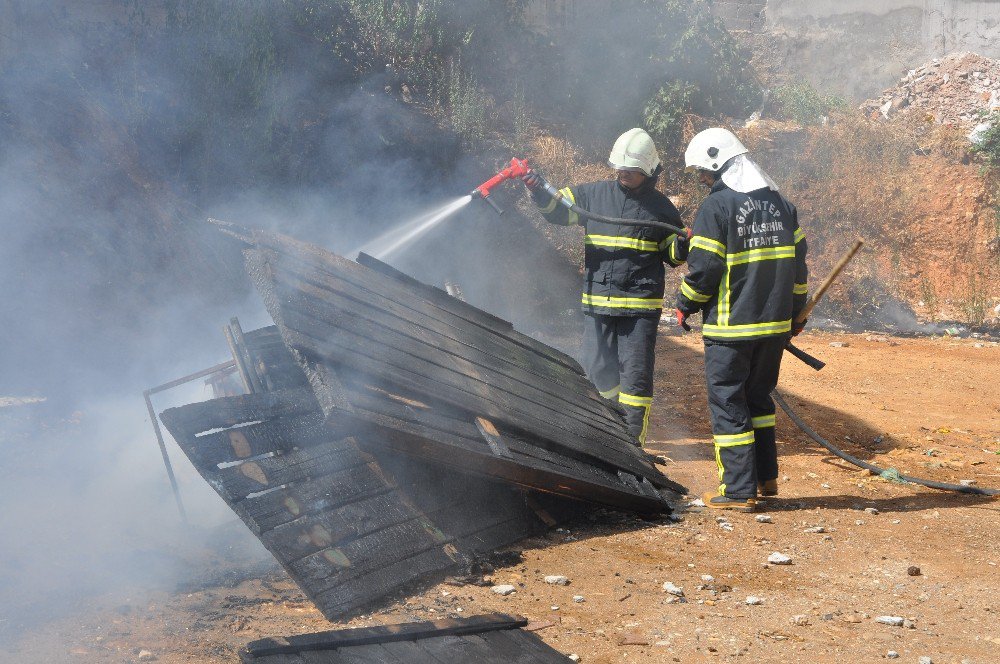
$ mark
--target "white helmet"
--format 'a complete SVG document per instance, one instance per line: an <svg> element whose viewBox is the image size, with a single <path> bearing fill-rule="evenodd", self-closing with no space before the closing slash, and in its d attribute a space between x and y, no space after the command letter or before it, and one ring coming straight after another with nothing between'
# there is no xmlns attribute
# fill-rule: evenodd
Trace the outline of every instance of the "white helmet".
<svg viewBox="0 0 1000 664"><path fill-rule="evenodd" d="M685 152L685 167L709 171L718 171L732 158L749 152L739 139L729 130L722 128L709 128L695 135L689 144Z"/></svg>
<svg viewBox="0 0 1000 664"><path fill-rule="evenodd" d="M660 160L653 141L647 132L640 128L633 128L620 136L615 142L608 161L609 165L617 170L638 171L649 177L653 176L660 164Z"/></svg>

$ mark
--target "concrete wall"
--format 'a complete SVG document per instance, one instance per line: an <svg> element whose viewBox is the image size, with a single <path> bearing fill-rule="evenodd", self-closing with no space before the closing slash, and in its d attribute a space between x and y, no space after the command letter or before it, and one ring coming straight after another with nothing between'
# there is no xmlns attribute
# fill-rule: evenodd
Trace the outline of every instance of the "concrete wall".
<svg viewBox="0 0 1000 664"><path fill-rule="evenodd" d="M776 68L798 78L803 78L822 88L859 100L873 96L899 79L906 71L934 58L957 51L972 51L988 57L1000 58L1000 0L768 0L764 3L747 0L714 0L712 9L733 30L749 30L762 36L755 37L755 48L762 48L780 60ZM763 26L746 19L750 6L763 4Z"/></svg>
<svg viewBox="0 0 1000 664"><path fill-rule="evenodd" d="M738 30L759 32L766 28L766 16L767 0L715 0L712 4L713 14L722 19L729 30Z"/></svg>

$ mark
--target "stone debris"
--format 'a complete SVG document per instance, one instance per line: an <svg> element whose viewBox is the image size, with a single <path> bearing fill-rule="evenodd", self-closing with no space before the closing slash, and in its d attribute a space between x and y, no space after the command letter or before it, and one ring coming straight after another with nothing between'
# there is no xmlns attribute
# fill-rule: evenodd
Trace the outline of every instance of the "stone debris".
<svg viewBox="0 0 1000 664"><path fill-rule="evenodd" d="M838 348L842 348L849 347L850 344L847 342L840 341L836 341L834 342L830 342L829 345L831 347Z"/></svg>
<svg viewBox="0 0 1000 664"><path fill-rule="evenodd" d="M768 562L773 565L788 565L792 564L792 558L786 555L779 552L773 552L768 558Z"/></svg>
<svg viewBox="0 0 1000 664"><path fill-rule="evenodd" d="M909 566L907 569L907 574L910 576L921 576L921 569L917 566Z"/></svg>
<svg viewBox="0 0 1000 664"><path fill-rule="evenodd" d="M506 584L502 584L500 585L496 585L491 588L493 592L499 595L504 596L510 595L516 591L516 587L512 585Z"/></svg>
<svg viewBox="0 0 1000 664"><path fill-rule="evenodd" d="M927 656L921 656L918 660L918 664L933 664L933 661L931 657Z"/></svg>
<svg viewBox="0 0 1000 664"><path fill-rule="evenodd" d="M874 620L878 623L887 625L892 626L901 627L904 625L905 619L899 616L890 616L886 615L884 616L879 616Z"/></svg>
<svg viewBox="0 0 1000 664"><path fill-rule="evenodd" d="M903 117L919 125L952 125L968 131L973 129L980 121L982 114L1000 109L1000 61L970 53L954 53L928 63L907 73L896 85L884 91L878 98L866 101L859 108L872 118L890 119Z"/></svg>
<svg viewBox="0 0 1000 664"><path fill-rule="evenodd" d="M688 502L687 505L689 507L705 507L705 503L699 498L693 500Z"/></svg>
<svg viewBox="0 0 1000 664"><path fill-rule="evenodd" d="M975 486L978 482L974 479L963 479L959 481L962 486Z"/></svg>
<svg viewBox="0 0 1000 664"><path fill-rule="evenodd" d="M577 654L573 653L568 656L568 658L572 661L576 662L580 662L581 661L581 657Z"/></svg>
<svg viewBox="0 0 1000 664"><path fill-rule="evenodd" d="M582 603L585 601L585 597L581 595L577 595L573 596L573 601L576 603Z"/></svg>
<svg viewBox="0 0 1000 664"><path fill-rule="evenodd" d="M880 512L877 508L871 507L865 508L865 512L871 515L876 515L880 514Z"/></svg>
<svg viewBox="0 0 1000 664"><path fill-rule="evenodd" d="M791 624L798 626L808 626L810 623L809 616L802 614L792 616L790 620Z"/></svg>
<svg viewBox="0 0 1000 664"><path fill-rule="evenodd" d="M667 581L662 586L663 590L668 593L677 597L683 597L685 596L684 592L682 588L678 587L671 582Z"/></svg>
<svg viewBox="0 0 1000 664"><path fill-rule="evenodd" d="M895 659L899 657L899 653L898 652L893 650L889 650L885 656L889 659Z"/></svg>
<svg viewBox="0 0 1000 664"><path fill-rule="evenodd" d="M821 526L816 526L807 528L802 532L808 534L825 533L826 531L825 527Z"/></svg>
<svg viewBox="0 0 1000 664"><path fill-rule="evenodd" d="M150 651L144 649L139 652L137 656L137 660L142 662L155 661L158 659L156 655Z"/></svg>
<svg viewBox="0 0 1000 664"><path fill-rule="evenodd" d="M566 576L556 575L549 575L544 577L544 582L548 584L564 586L569 585L570 581Z"/></svg>
<svg viewBox="0 0 1000 664"><path fill-rule="evenodd" d="M761 514L756 516L755 520L760 523L773 523L773 518L768 515Z"/></svg>
<svg viewBox="0 0 1000 664"><path fill-rule="evenodd" d="M715 579L712 575L705 574L700 577L703 582L710 583L716 580Z"/></svg>
<svg viewBox="0 0 1000 664"><path fill-rule="evenodd" d="M752 606L761 605L764 603L764 599L754 596L748 596L745 601L746 604Z"/></svg>

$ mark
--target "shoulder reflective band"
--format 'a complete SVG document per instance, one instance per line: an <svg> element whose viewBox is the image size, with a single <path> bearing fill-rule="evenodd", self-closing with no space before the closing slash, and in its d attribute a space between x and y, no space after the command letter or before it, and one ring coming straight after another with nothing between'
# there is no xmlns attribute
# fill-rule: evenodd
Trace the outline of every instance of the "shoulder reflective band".
<svg viewBox="0 0 1000 664"><path fill-rule="evenodd" d="M795 248L792 246L781 246L779 247L772 247L760 248L728 255L726 256L727 264L731 265L735 265L768 260L791 259L795 259Z"/></svg>
<svg viewBox="0 0 1000 664"><path fill-rule="evenodd" d="M794 235L794 243L797 244L804 239L805 239L805 235L801 228L797 228L794 232L793 237Z"/></svg>
<svg viewBox="0 0 1000 664"><path fill-rule="evenodd" d="M652 252L660 251L659 245L655 242L624 236L586 235L585 240L585 244L598 247L607 247L632 249L637 251Z"/></svg>
<svg viewBox="0 0 1000 664"><path fill-rule="evenodd" d="M779 334L791 331L791 320L755 324L733 325L716 325L704 324L702 328L703 336L727 338L741 338Z"/></svg>
<svg viewBox="0 0 1000 664"><path fill-rule="evenodd" d="M725 247L721 242L702 236L693 236L690 241L690 246L692 249L696 248L704 250L717 255L722 258L726 258Z"/></svg>
<svg viewBox="0 0 1000 664"><path fill-rule="evenodd" d="M752 425L754 429L758 429L775 427L775 415L773 414L755 417L752 417Z"/></svg>
<svg viewBox="0 0 1000 664"><path fill-rule="evenodd" d="M684 280L681 284L681 293L691 301L701 303L708 302L712 297L712 295L703 294L693 288Z"/></svg>
<svg viewBox="0 0 1000 664"><path fill-rule="evenodd" d="M662 298L638 298L603 296L594 295L587 293L583 293L582 298L582 304L599 307L626 309L658 309L662 308Z"/></svg>
<svg viewBox="0 0 1000 664"><path fill-rule="evenodd" d="M793 295L806 295L808 292L808 284L801 284L795 283L793 289Z"/></svg>

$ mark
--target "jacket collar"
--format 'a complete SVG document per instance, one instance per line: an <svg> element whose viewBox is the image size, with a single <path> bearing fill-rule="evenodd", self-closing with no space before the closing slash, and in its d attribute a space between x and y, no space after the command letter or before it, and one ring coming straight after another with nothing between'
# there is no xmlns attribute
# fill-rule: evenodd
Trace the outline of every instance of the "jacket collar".
<svg viewBox="0 0 1000 664"><path fill-rule="evenodd" d="M715 193L723 190L729 187L724 183L722 179L718 179L712 186L711 189L711 193Z"/></svg>

